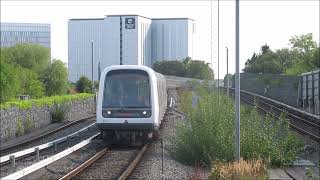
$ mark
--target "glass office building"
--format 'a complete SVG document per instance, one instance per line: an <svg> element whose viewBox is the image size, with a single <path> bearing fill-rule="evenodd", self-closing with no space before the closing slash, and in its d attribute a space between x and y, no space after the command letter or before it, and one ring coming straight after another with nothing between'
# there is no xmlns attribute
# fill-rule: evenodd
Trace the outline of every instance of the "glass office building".
<svg viewBox="0 0 320 180"><path fill-rule="evenodd" d="M50 24L27 23L26 23L1 23L1 47L9 47L14 45L18 43L26 43L39 44L44 46L48 48L51 48L51 29Z"/></svg>

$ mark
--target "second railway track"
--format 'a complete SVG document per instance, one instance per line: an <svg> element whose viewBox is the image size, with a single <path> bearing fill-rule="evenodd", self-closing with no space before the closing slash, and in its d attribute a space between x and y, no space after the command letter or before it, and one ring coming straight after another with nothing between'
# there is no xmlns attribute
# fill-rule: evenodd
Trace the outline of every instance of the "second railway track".
<svg viewBox="0 0 320 180"><path fill-rule="evenodd" d="M303 135L306 135L320 143L320 122L319 117L292 107L259 95L256 95L252 93L244 91L241 91L241 101L251 105L256 105L259 110L265 113L272 113L273 116L279 117L281 115L279 114L284 114L286 118L288 118L289 119L290 127L298 132ZM230 89L231 91L230 92L234 94L234 89Z"/></svg>

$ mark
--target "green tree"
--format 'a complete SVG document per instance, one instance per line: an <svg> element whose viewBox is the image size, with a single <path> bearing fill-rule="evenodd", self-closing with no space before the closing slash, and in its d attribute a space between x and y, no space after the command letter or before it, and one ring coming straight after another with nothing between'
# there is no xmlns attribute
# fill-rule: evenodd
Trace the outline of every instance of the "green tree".
<svg viewBox="0 0 320 180"><path fill-rule="evenodd" d="M187 57L181 61L173 60L175 61L158 61L153 64L153 69L158 72L167 75L177 76L181 77L185 77L201 79L207 79L209 80L214 78L214 74L212 69L209 66L209 64L199 60L193 60L189 57Z"/></svg>
<svg viewBox="0 0 320 180"><path fill-rule="evenodd" d="M319 56L320 50L320 45L315 42L312 37L312 33L310 33L305 35L295 36L290 39L290 42L292 46L292 53L296 53L295 54L292 65L285 71L288 74L293 75L297 75L306 72L314 70L320 68L320 60Z"/></svg>
<svg viewBox="0 0 320 180"><path fill-rule="evenodd" d="M244 72L257 73L268 73L279 74L284 73L292 75L296 75L313 70L319 68L320 61L319 56L319 45L312 39L312 35L310 32L309 34L297 36L292 37L289 41L291 45L291 49L286 48L278 49L274 51L270 50L270 47L266 44L262 46L259 54L254 53L252 57L246 61L245 65Z"/></svg>
<svg viewBox="0 0 320 180"><path fill-rule="evenodd" d="M76 83L76 88L79 93L90 93L91 91L91 89L92 85L90 80L85 76L81 76L77 82Z"/></svg>
<svg viewBox="0 0 320 180"><path fill-rule="evenodd" d="M302 53L304 53L304 54L316 48L317 46L316 42L313 40L313 36L312 33L309 33L305 35L295 36L293 37L289 40L291 44L293 49L297 49L298 50Z"/></svg>
<svg viewBox="0 0 320 180"><path fill-rule="evenodd" d="M263 45L261 48L261 52L257 55L256 56L255 52L250 60L249 58L245 64L245 68L243 70L244 72L255 73L271 73L278 74L283 72L282 58L286 59L286 57L283 57L277 54L280 52L275 52L266 47L268 45Z"/></svg>
<svg viewBox="0 0 320 180"><path fill-rule="evenodd" d="M8 61L13 64L20 65L20 66L31 70L37 73L38 75L44 71L45 69L50 63L50 49L47 48L41 45L30 44L26 43L21 43L23 44L17 44L14 46L6 48L1 48L1 53L3 53L3 57Z"/></svg>
<svg viewBox="0 0 320 180"><path fill-rule="evenodd" d="M46 92L46 94L50 96L53 95L59 95L64 94L67 92L68 86L68 82L67 78L68 74L67 69L62 61L60 60L53 59L51 63L47 67L42 75L42 79L45 86Z"/></svg>
<svg viewBox="0 0 320 180"><path fill-rule="evenodd" d="M262 46L261 49L261 53L263 54L267 53L271 51L269 46L266 44Z"/></svg>
<svg viewBox="0 0 320 180"><path fill-rule="evenodd" d="M210 80L214 79L213 71L209 66L209 64L204 62L205 61L193 60L184 60L183 63L184 63L186 67L185 66L186 72L186 77L194 78L199 79L206 79Z"/></svg>
<svg viewBox="0 0 320 180"><path fill-rule="evenodd" d="M186 73L186 70L184 65L181 61L173 60L171 61L158 61L153 64L153 69L158 72L166 75L170 75L184 77Z"/></svg>
<svg viewBox="0 0 320 180"><path fill-rule="evenodd" d="M16 69L11 65L1 56L0 63L0 103L16 97L20 90L19 81L17 74L18 73Z"/></svg>
<svg viewBox="0 0 320 180"><path fill-rule="evenodd" d="M39 80L38 75L34 72L28 69L20 67L17 67L19 80L20 82L20 90L19 95L28 95L32 98L38 98L43 96L44 94L44 88L43 83Z"/></svg>

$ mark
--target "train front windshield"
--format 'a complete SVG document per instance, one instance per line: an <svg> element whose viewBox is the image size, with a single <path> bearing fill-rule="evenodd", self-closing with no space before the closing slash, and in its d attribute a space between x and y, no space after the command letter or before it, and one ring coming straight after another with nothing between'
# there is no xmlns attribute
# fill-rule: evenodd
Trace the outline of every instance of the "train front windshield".
<svg viewBox="0 0 320 180"><path fill-rule="evenodd" d="M150 85L148 73L144 71L138 70L113 70L107 73L105 82L104 91L103 108L150 108Z"/></svg>

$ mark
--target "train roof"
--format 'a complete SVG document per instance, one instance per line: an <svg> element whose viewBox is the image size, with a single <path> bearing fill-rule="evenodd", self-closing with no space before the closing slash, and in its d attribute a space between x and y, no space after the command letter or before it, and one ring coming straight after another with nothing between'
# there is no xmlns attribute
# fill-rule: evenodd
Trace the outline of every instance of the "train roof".
<svg viewBox="0 0 320 180"><path fill-rule="evenodd" d="M106 68L105 68L103 72L112 71L110 70L125 69L136 69L145 71L149 73L153 74L157 73L154 70L149 67L141 65L114 65L110 66Z"/></svg>

